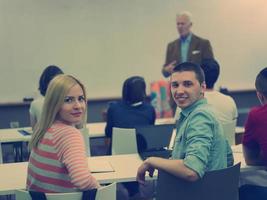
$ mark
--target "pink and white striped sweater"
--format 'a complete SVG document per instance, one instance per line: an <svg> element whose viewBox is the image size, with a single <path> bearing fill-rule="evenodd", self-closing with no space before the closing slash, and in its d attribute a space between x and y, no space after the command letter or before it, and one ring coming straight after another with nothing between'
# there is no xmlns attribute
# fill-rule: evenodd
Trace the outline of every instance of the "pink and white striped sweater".
<svg viewBox="0 0 267 200"><path fill-rule="evenodd" d="M83 138L78 129L60 122L56 122L48 129L43 138L38 145L38 147L32 149L28 165L27 188L29 190L51 193L64 192L70 192L82 190L86 190L99 187L98 183L90 172L88 165Z"/></svg>

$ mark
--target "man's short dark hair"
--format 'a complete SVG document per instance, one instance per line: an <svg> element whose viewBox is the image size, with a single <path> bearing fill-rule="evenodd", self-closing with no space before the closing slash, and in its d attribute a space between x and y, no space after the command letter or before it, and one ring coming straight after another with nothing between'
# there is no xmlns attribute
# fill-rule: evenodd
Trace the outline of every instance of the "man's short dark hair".
<svg viewBox="0 0 267 200"><path fill-rule="evenodd" d="M47 66L44 70L39 80L39 90L42 95L45 96L48 86L51 80L56 76L60 74L63 74L63 72L59 67L54 65L49 65L51 66Z"/></svg>
<svg viewBox="0 0 267 200"><path fill-rule="evenodd" d="M196 78L199 82L201 85L205 80L205 76L203 71L199 65L195 63L191 62L184 62L182 63L181 63L175 66L173 70L173 73L178 72L188 71L192 71L195 72L196 76Z"/></svg>
<svg viewBox="0 0 267 200"><path fill-rule="evenodd" d="M203 71L205 76L205 80L206 86L208 89L213 89L216 82L219 76L220 72L220 67L218 63L215 59L204 59L201 64L201 67Z"/></svg>
<svg viewBox="0 0 267 200"><path fill-rule="evenodd" d="M259 72L259 73L256 78L255 84L256 90L266 97L267 97L267 67L263 69Z"/></svg>
<svg viewBox="0 0 267 200"><path fill-rule="evenodd" d="M129 104L133 104L139 102L144 101L144 100L146 96L146 85L143 77L138 76L134 76L125 80L123 85L122 94L122 98L125 103Z"/></svg>

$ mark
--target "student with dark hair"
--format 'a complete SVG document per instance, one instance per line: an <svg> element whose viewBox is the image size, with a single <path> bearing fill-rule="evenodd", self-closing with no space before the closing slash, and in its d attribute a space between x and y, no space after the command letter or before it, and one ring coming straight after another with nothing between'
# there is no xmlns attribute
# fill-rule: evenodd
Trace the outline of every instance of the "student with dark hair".
<svg viewBox="0 0 267 200"><path fill-rule="evenodd" d="M117 102L110 103L107 113L107 124L105 130L106 135L108 139L106 143L110 146L109 151L109 155L111 151L112 129L113 127L126 128L133 128L139 125L154 125L156 116L154 108L149 104L145 102L146 92L146 86L144 78L139 76L134 76L125 80L123 84L122 95L122 100ZM131 182L127 183L123 183L123 186L127 189L126 193L129 193L126 195L133 196L138 193L139 187L137 182Z"/></svg>
<svg viewBox="0 0 267 200"><path fill-rule="evenodd" d="M214 86L219 76L220 72L220 67L217 61L213 59L204 59L201 65L202 70L203 69L205 76L206 89L205 96L205 97L210 105L211 104L216 110L216 116L218 117L219 121L225 124L237 119L238 114L237 110L236 105L232 97L225 95L220 92L219 92L214 89Z"/></svg>
<svg viewBox="0 0 267 200"><path fill-rule="evenodd" d="M227 167L228 155L232 155L231 150L224 136L222 128L216 117L214 115L212 107L206 103L208 102L204 97L205 87L205 77L203 72L199 65L189 62L184 62L174 67L171 77L171 92L176 103L182 110L177 122L177 131L171 159L167 159L154 157L147 158L139 168L137 174L137 179L141 184L145 184L145 175L147 171L152 176L155 169L160 169L168 172L182 179L189 181L196 181L204 176L205 172L213 170L222 169Z"/></svg>
<svg viewBox="0 0 267 200"><path fill-rule="evenodd" d="M109 107L107 113L107 124L105 129L105 133L108 138L112 139L112 127L127 128L133 128L138 125L147 125L154 124L155 120L155 111L153 107L149 104L145 102L146 92L146 86L145 82L143 78L139 76L134 76L125 80L122 91L122 100L117 102L113 102L109 104Z"/></svg>
<svg viewBox="0 0 267 200"><path fill-rule="evenodd" d="M52 79L56 76L60 74L63 74L63 71L58 67L54 65L49 65L51 66L46 67L42 73L40 78L39 81L39 89L41 96L33 101L30 106L30 111L29 109L30 115L30 119L32 128L34 128L36 124L40 119L41 114L45 95L49 84Z"/></svg>
<svg viewBox="0 0 267 200"><path fill-rule="evenodd" d="M245 126L245 130L242 143L243 145L243 153L245 158L246 164L251 165L258 165L267 167L267 137L266 133L267 127L267 68L263 68L259 73L256 78L255 84L257 96L262 106L259 106L252 108L248 115L248 117ZM259 185L245 185L240 188L240 200L245 200L254 199L261 200L266 199L267 191L267 187L263 187Z"/></svg>

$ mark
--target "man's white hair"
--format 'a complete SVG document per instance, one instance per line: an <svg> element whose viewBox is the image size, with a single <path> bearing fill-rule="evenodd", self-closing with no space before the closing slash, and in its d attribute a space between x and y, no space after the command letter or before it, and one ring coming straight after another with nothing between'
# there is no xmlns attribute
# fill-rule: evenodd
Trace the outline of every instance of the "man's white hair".
<svg viewBox="0 0 267 200"><path fill-rule="evenodd" d="M188 18L189 22L193 23L192 22L192 14L188 11L183 11L179 13L176 15L176 17L185 16Z"/></svg>

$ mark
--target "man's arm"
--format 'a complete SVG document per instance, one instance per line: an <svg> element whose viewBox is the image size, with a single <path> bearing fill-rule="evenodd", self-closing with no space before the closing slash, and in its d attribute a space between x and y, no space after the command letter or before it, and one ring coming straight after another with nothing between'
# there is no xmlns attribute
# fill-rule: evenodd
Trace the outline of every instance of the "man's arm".
<svg viewBox="0 0 267 200"><path fill-rule="evenodd" d="M173 53L175 50L173 42L168 44L166 52L166 56L165 63L162 68L162 72L163 76L167 78L168 77L170 76L176 64L176 59L173 58Z"/></svg>
<svg viewBox="0 0 267 200"><path fill-rule="evenodd" d="M246 164L251 165L262 165L264 164L264 160L261 154L261 151L264 151L264 149L260 149L260 147L256 139L257 137L257 130L256 132L257 126L257 120L253 113L255 111L251 111L248 116L248 118L245 125L245 130L242 142L243 149L243 153L245 160Z"/></svg>
<svg viewBox="0 0 267 200"><path fill-rule="evenodd" d="M175 66L176 62L177 61L174 61L168 64L169 65L164 65L162 69L162 73L164 76L165 77L169 77L171 74Z"/></svg>
<svg viewBox="0 0 267 200"><path fill-rule="evenodd" d="M146 171L148 171L150 176L153 176L154 170L155 169L160 169L165 171L168 172L173 175L189 181L195 181L199 179L199 177L197 173L193 170L184 165L183 160L172 160L155 157L151 157L146 160L143 163L139 168L137 174L137 181L141 183L142 185L145 181L145 175Z"/></svg>
<svg viewBox="0 0 267 200"><path fill-rule="evenodd" d="M254 165L259 166L264 165L264 159L262 157L259 149L251 149L247 147L244 144L243 146L243 153L245 160L246 164L249 165Z"/></svg>
<svg viewBox="0 0 267 200"><path fill-rule="evenodd" d="M214 58L214 56L211 44L210 44L209 40L206 40L204 44L203 45L203 51L202 49L203 53L203 59L208 58Z"/></svg>

